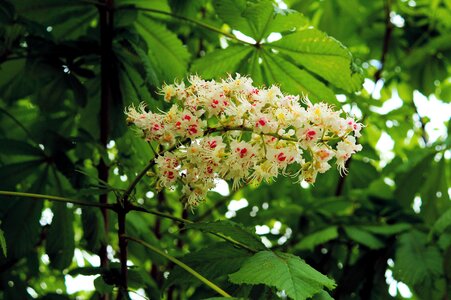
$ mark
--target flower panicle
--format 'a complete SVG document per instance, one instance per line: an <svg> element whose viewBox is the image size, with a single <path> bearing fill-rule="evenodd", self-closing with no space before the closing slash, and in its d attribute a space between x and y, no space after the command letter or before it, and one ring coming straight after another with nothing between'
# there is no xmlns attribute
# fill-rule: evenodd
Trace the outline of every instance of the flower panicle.
<svg viewBox="0 0 451 300"><path fill-rule="evenodd" d="M158 188L174 188L180 184L188 206L195 206L202 202L209 190L215 187L215 181L219 178L233 182L233 187L237 188L244 183L270 182L280 175L297 177L299 181L314 183L318 174L328 171L333 160L341 175L346 174L346 161L355 153L361 150L362 146L356 143L363 125L349 116L344 116L327 103L312 103L306 96L288 95L282 93L279 87L274 85L268 88L255 87L251 78L236 74L220 81L211 80L207 81L196 75L189 77L189 86L182 82L164 85L160 91L166 101L173 104L167 112L148 112L142 103L137 107L131 106L126 111L127 121L134 124L142 133L145 141L156 142L173 150L167 151L156 158L158 169Z"/></svg>

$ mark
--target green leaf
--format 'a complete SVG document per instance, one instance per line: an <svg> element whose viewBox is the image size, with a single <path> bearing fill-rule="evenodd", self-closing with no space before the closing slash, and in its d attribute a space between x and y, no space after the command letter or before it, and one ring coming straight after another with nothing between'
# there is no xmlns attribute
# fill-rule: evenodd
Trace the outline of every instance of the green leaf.
<svg viewBox="0 0 451 300"><path fill-rule="evenodd" d="M249 62L247 64L243 73L249 74L252 78L255 83L255 84L260 85L264 83L265 81L263 77L262 68L260 65L260 58L261 60L260 53L261 51L257 50L253 51L253 52Z"/></svg>
<svg viewBox="0 0 451 300"><path fill-rule="evenodd" d="M87 100L87 92L86 88L80 81L77 77L73 75L69 75L67 79L68 83L68 85L70 88L73 94L74 99L79 106L84 107L86 106Z"/></svg>
<svg viewBox="0 0 451 300"><path fill-rule="evenodd" d="M315 270L298 257L290 254L268 251L261 251L245 261L245 262L239 271L228 276L230 281L237 284L263 284L275 287L281 291L283 290L290 298L298 300L301 299L306 299L321 291L325 287L332 290L335 286L334 281Z"/></svg>
<svg viewBox="0 0 451 300"><path fill-rule="evenodd" d="M258 2L247 2L247 8L242 14L252 28L254 32L253 36L256 41L261 41L266 35L274 17L275 13L274 7L272 1L263 0Z"/></svg>
<svg viewBox="0 0 451 300"><path fill-rule="evenodd" d="M214 0L213 3L216 12L223 21L231 26L232 28L237 30L248 36L256 36L256 33L249 23L248 19L242 15L246 7L247 2L244 0Z"/></svg>
<svg viewBox="0 0 451 300"><path fill-rule="evenodd" d="M449 160L443 158L437 162L435 161L430 165L423 185L420 190L420 194L422 201L421 214L428 225L432 226L445 210L451 209L451 203L448 190L450 185L447 179L447 172L449 172Z"/></svg>
<svg viewBox="0 0 451 300"><path fill-rule="evenodd" d="M134 49L136 52L142 63L145 73L144 83L148 81L155 86L160 86L161 83L159 78L160 74L159 75L160 70L157 64L156 59L154 56L154 53L150 52L146 55L145 51L137 46L135 46Z"/></svg>
<svg viewBox="0 0 451 300"><path fill-rule="evenodd" d="M295 30L306 26L308 22L306 18L300 13L294 10L286 9L282 9L278 7L271 1L266 0L253 2L248 2L240 0L230 0L222 1L218 0L213 2L216 11L221 18L234 29L239 31L251 37L260 42L272 32L285 32Z"/></svg>
<svg viewBox="0 0 451 300"><path fill-rule="evenodd" d="M113 291L114 286L106 283L102 276L99 276L94 280L94 284L96 291L102 295L110 293Z"/></svg>
<svg viewBox="0 0 451 300"><path fill-rule="evenodd" d="M203 57L196 60L191 67L191 71L200 75L206 78L223 77L226 73L231 73L239 68L245 58L251 53L252 49L253 48L241 45L234 45L224 49L219 49L209 53Z"/></svg>
<svg viewBox="0 0 451 300"><path fill-rule="evenodd" d="M4 231L10 258L18 258L22 257L32 250L39 238L39 234L42 229L39 223L43 206L43 201L34 199L29 199L18 198L9 200L8 207L3 202L0 211L2 214L2 227ZM28 192L35 193L39 193L45 185L45 181L47 177L47 172L43 172L33 184Z"/></svg>
<svg viewBox="0 0 451 300"><path fill-rule="evenodd" d="M41 22L53 28L52 34L59 39L72 39L77 38L84 34L91 25L91 21L97 18L97 11L95 6L89 5L80 1L62 0L46 0L37 2L28 0L17 0L15 3L18 13L22 14L31 19L37 22Z"/></svg>
<svg viewBox="0 0 451 300"><path fill-rule="evenodd" d="M306 249L313 250L317 245L325 243L338 237L338 233L337 226L331 226L333 227L329 227L322 230L317 231L306 236L295 246L295 249Z"/></svg>
<svg viewBox="0 0 451 300"><path fill-rule="evenodd" d="M364 188L368 187L369 183L370 183L380 178L380 174L377 170L371 163L362 161L354 158L353 162L353 170L356 171L349 173L349 182L353 189Z"/></svg>
<svg viewBox="0 0 451 300"><path fill-rule="evenodd" d="M438 249L434 246L426 246L427 240L426 234L418 231L412 231L399 236L399 244L396 251L394 274L395 278L404 282L409 285L413 285L421 282L425 280L436 278L441 275L443 271L442 267L443 263L443 259Z"/></svg>
<svg viewBox="0 0 451 300"><path fill-rule="evenodd" d="M363 226L359 227L361 228L372 233L382 235L395 235L408 230L412 227L410 224L406 223L396 223L398 224L386 225L379 225Z"/></svg>
<svg viewBox="0 0 451 300"><path fill-rule="evenodd" d="M240 267L246 258L250 257L251 255L250 251L235 247L225 242L221 242L210 245L198 251L190 253L179 259L210 280L218 279L218 277L236 272ZM198 283L199 281L183 269L177 266L171 271L171 272L165 284L166 288L174 284L189 284Z"/></svg>
<svg viewBox="0 0 451 300"><path fill-rule="evenodd" d="M274 55L264 51L263 64L269 82L276 82L280 84L282 90L295 94L306 95L313 101L324 101L329 103L338 105L338 101L336 100L335 95L326 85L317 79L308 72L299 68L292 63L278 55Z"/></svg>
<svg viewBox="0 0 451 300"><path fill-rule="evenodd" d="M376 237L372 234L365 230L358 227L350 226L345 226L344 229L345 233L353 240L372 249L379 249L384 247L384 243L382 242Z"/></svg>
<svg viewBox="0 0 451 300"><path fill-rule="evenodd" d="M316 294L311 298L314 300L333 300L333 299L330 295L330 294L325 291L321 291L320 293Z"/></svg>
<svg viewBox="0 0 451 300"><path fill-rule="evenodd" d="M441 215L434 224L433 227L433 232L438 233L442 233L447 228L450 226L451 226L451 209L449 209Z"/></svg>
<svg viewBox="0 0 451 300"><path fill-rule="evenodd" d="M61 270L65 269L71 264L75 249L73 221L74 218L73 211L64 204L58 203L54 203L53 208L54 215L51 226L48 232L46 243L46 251L50 259L50 265L54 268Z"/></svg>
<svg viewBox="0 0 451 300"><path fill-rule="evenodd" d="M267 28L267 33L277 32L279 33L283 33L291 31L300 30L308 26L309 21L303 14L295 10L289 9L283 9L276 7L274 7L275 14L272 19Z"/></svg>
<svg viewBox="0 0 451 300"><path fill-rule="evenodd" d="M409 167L406 171L400 173L395 177L396 187L394 194L399 203L405 207L410 207L413 200L420 187L424 184L426 177L428 173L427 171L430 167L432 165L435 154L435 152L430 152L421 159L417 161L411 161Z"/></svg>
<svg viewBox="0 0 451 300"><path fill-rule="evenodd" d="M0 139L0 145L3 145L0 149L0 154L14 155L18 155L35 156L42 157L43 155L43 151L39 148L32 145L26 142L17 140L9 139L3 138L5 139Z"/></svg>
<svg viewBox="0 0 451 300"><path fill-rule="evenodd" d="M3 230L0 229L0 246L2 250L3 255L6 257L7 257L7 246L6 241L5 239Z"/></svg>
<svg viewBox="0 0 451 300"><path fill-rule="evenodd" d="M136 23L136 29L144 39L148 46L149 51L154 56L162 71L163 72L164 80L173 80L177 77L183 77L187 69L188 60L190 56L186 48L173 32L170 31L160 24L155 22L148 17L140 15Z"/></svg>
<svg viewBox="0 0 451 300"><path fill-rule="evenodd" d="M184 228L191 229L195 229L200 230L206 232L217 233L222 234L230 238L235 241L245 245L249 247L254 250L265 250L266 248L262 243L259 238L255 233L255 231L252 231L246 228L241 224L226 220L221 220L221 221L198 223L186 224Z"/></svg>
<svg viewBox="0 0 451 300"><path fill-rule="evenodd" d="M20 162L2 166L0 166L0 186L7 188L11 188L18 183L24 180L33 174L43 162L42 160L32 160L28 161Z"/></svg>
<svg viewBox="0 0 451 300"><path fill-rule="evenodd" d="M87 208L82 210L82 217L83 237L86 242L86 248L93 252L97 252L100 248L100 247L106 243L106 238L103 219L102 213L98 210L94 210L91 208Z"/></svg>
<svg viewBox="0 0 451 300"><path fill-rule="evenodd" d="M275 42L269 44L269 46L292 58L296 64L300 64L308 70L318 75L337 87L349 92L354 92L360 90L363 83L363 77L352 63L352 54L338 41L319 30L310 28L292 33Z"/></svg>

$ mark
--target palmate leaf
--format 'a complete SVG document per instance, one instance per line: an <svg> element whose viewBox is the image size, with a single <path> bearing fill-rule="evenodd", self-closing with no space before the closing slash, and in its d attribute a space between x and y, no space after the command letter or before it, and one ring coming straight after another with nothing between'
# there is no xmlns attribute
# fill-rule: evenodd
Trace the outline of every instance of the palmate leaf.
<svg viewBox="0 0 451 300"><path fill-rule="evenodd" d="M443 258L436 246L427 246L427 235L418 231L412 231L399 236L399 245L396 252L394 274L395 278L401 280L407 284L412 285L428 280L432 280L442 274Z"/></svg>
<svg viewBox="0 0 451 300"><path fill-rule="evenodd" d="M273 32L282 32L305 27L309 21L300 13L294 10L286 9L281 9L274 5L272 1L267 0L255 2L250 2L243 0L217 0L213 2L216 12L223 21L231 26L234 30L238 30L248 36L252 37L259 42Z"/></svg>
<svg viewBox="0 0 451 300"><path fill-rule="evenodd" d="M360 90L363 82L363 76L353 62L351 53L338 41L317 29L307 28L308 22L299 12L277 8L271 1L247 2L243 0L214 1L215 10L221 18L235 30L239 31L253 38L257 44L242 46L243 51L247 48L253 49L248 53L241 55L233 54L226 59L229 64L225 71L229 72L238 71L254 77L257 84L264 83L268 85L275 83L281 84L283 89L290 93L307 95L312 101L324 101L334 104L338 104L335 98L335 94L329 86L334 86L347 92L354 92ZM200 68L195 68L202 76L211 78L224 75L224 68L211 66L215 61L223 63L225 50L221 49L212 52L194 62L194 66L208 66L205 71ZM274 42L268 42L264 39L273 32L282 34L282 38Z"/></svg>
<svg viewBox="0 0 451 300"><path fill-rule="evenodd" d="M237 284L263 284L275 287L282 292L282 290L291 298L297 300L302 299L306 299L316 294L325 288L332 289L335 287L334 281L315 270L298 257L291 254L268 251L261 251L245 261L243 265L239 271L228 276L230 281Z"/></svg>

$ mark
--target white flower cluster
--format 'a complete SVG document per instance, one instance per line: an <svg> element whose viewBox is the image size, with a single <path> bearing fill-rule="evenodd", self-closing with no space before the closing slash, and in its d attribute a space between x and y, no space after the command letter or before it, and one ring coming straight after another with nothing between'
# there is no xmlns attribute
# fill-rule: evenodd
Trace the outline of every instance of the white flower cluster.
<svg viewBox="0 0 451 300"><path fill-rule="evenodd" d="M266 89L252 86L252 78L235 76L219 82L213 80L207 81L195 76L189 78L190 86L180 83L163 86L162 92L166 101L174 103L167 113L147 112L142 104L139 108L130 107L127 111L128 121L135 124L142 132L145 140L157 142L168 149L155 159L159 171L158 188L172 188L180 184L185 195L187 205L194 206L204 199L207 191L215 186L215 179L220 178L232 181L234 189L244 183L270 181L280 174L292 176L310 183L314 182L318 173L324 173L331 167L330 162L333 157L341 174L346 172L345 163L353 153L361 150L362 146L356 143L356 137L360 136L362 125L351 118L343 118L326 103L313 104L306 99L302 99L303 107L298 96L284 95L276 85Z"/></svg>

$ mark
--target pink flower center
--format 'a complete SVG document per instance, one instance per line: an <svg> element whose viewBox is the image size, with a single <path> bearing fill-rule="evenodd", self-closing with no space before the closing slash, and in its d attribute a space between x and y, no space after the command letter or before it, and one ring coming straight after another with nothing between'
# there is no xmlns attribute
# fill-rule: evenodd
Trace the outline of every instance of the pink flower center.
<svg viewBox="0 0 451 300"><path fill-rule="evenodd" d="M173 180L175 177L175 175L173 171L168 171L164 172L164 174L168 179Z"/></svg>
<svg viewBox="0 0 451 300"><path fill-rule="evenodd" d="M315 138L316 132L315 130L310 129L309 131L308 129L306 136L307 134L306 139L309 140L313 140L314 136Z"/></svg>
<svg viewBox="0 0 451 300"><path fill-rule="evenodd" d="M237 147L236 152L239 152L240 158L244 158L246 155L248 151L246 148L241 148L243 149L238 148Z"/></svg>
<svg viewBox="0 0 451 300"><path fill-rule="evenodd" d="M256 126L257 127L259 127L259 124L261 126L265 126L266 125L266 121L262 118L260 118L257 123Z"/></svg>
<svg viewBox="0 0 451 300"><path fill-rule="evenodd" d="M216 148L217 144L217 142L215 141L209 141L208 143L211 149L212 149Z"/></svg>
<svg viewBox="0 0 451 300"><path fill-rule="evenodd" d="M188 130L190 134L196 134L198 131L197 126L196 124L192 124L191 126L190 124Z"/></svg>
<svg viewBox="0 0 451 300"><path fill-rule="evenodd" d="M281 162L285 161L287 157L285 155L282 151L281 153L280 153L277 155L277 159Z"/></svg>
<svg viewBox="0 0 451 300"><path fill-rule="evenodd" d="M214 99L212 102L211 107L216 108L218 106L219 102L219 100Z"/></svg>

